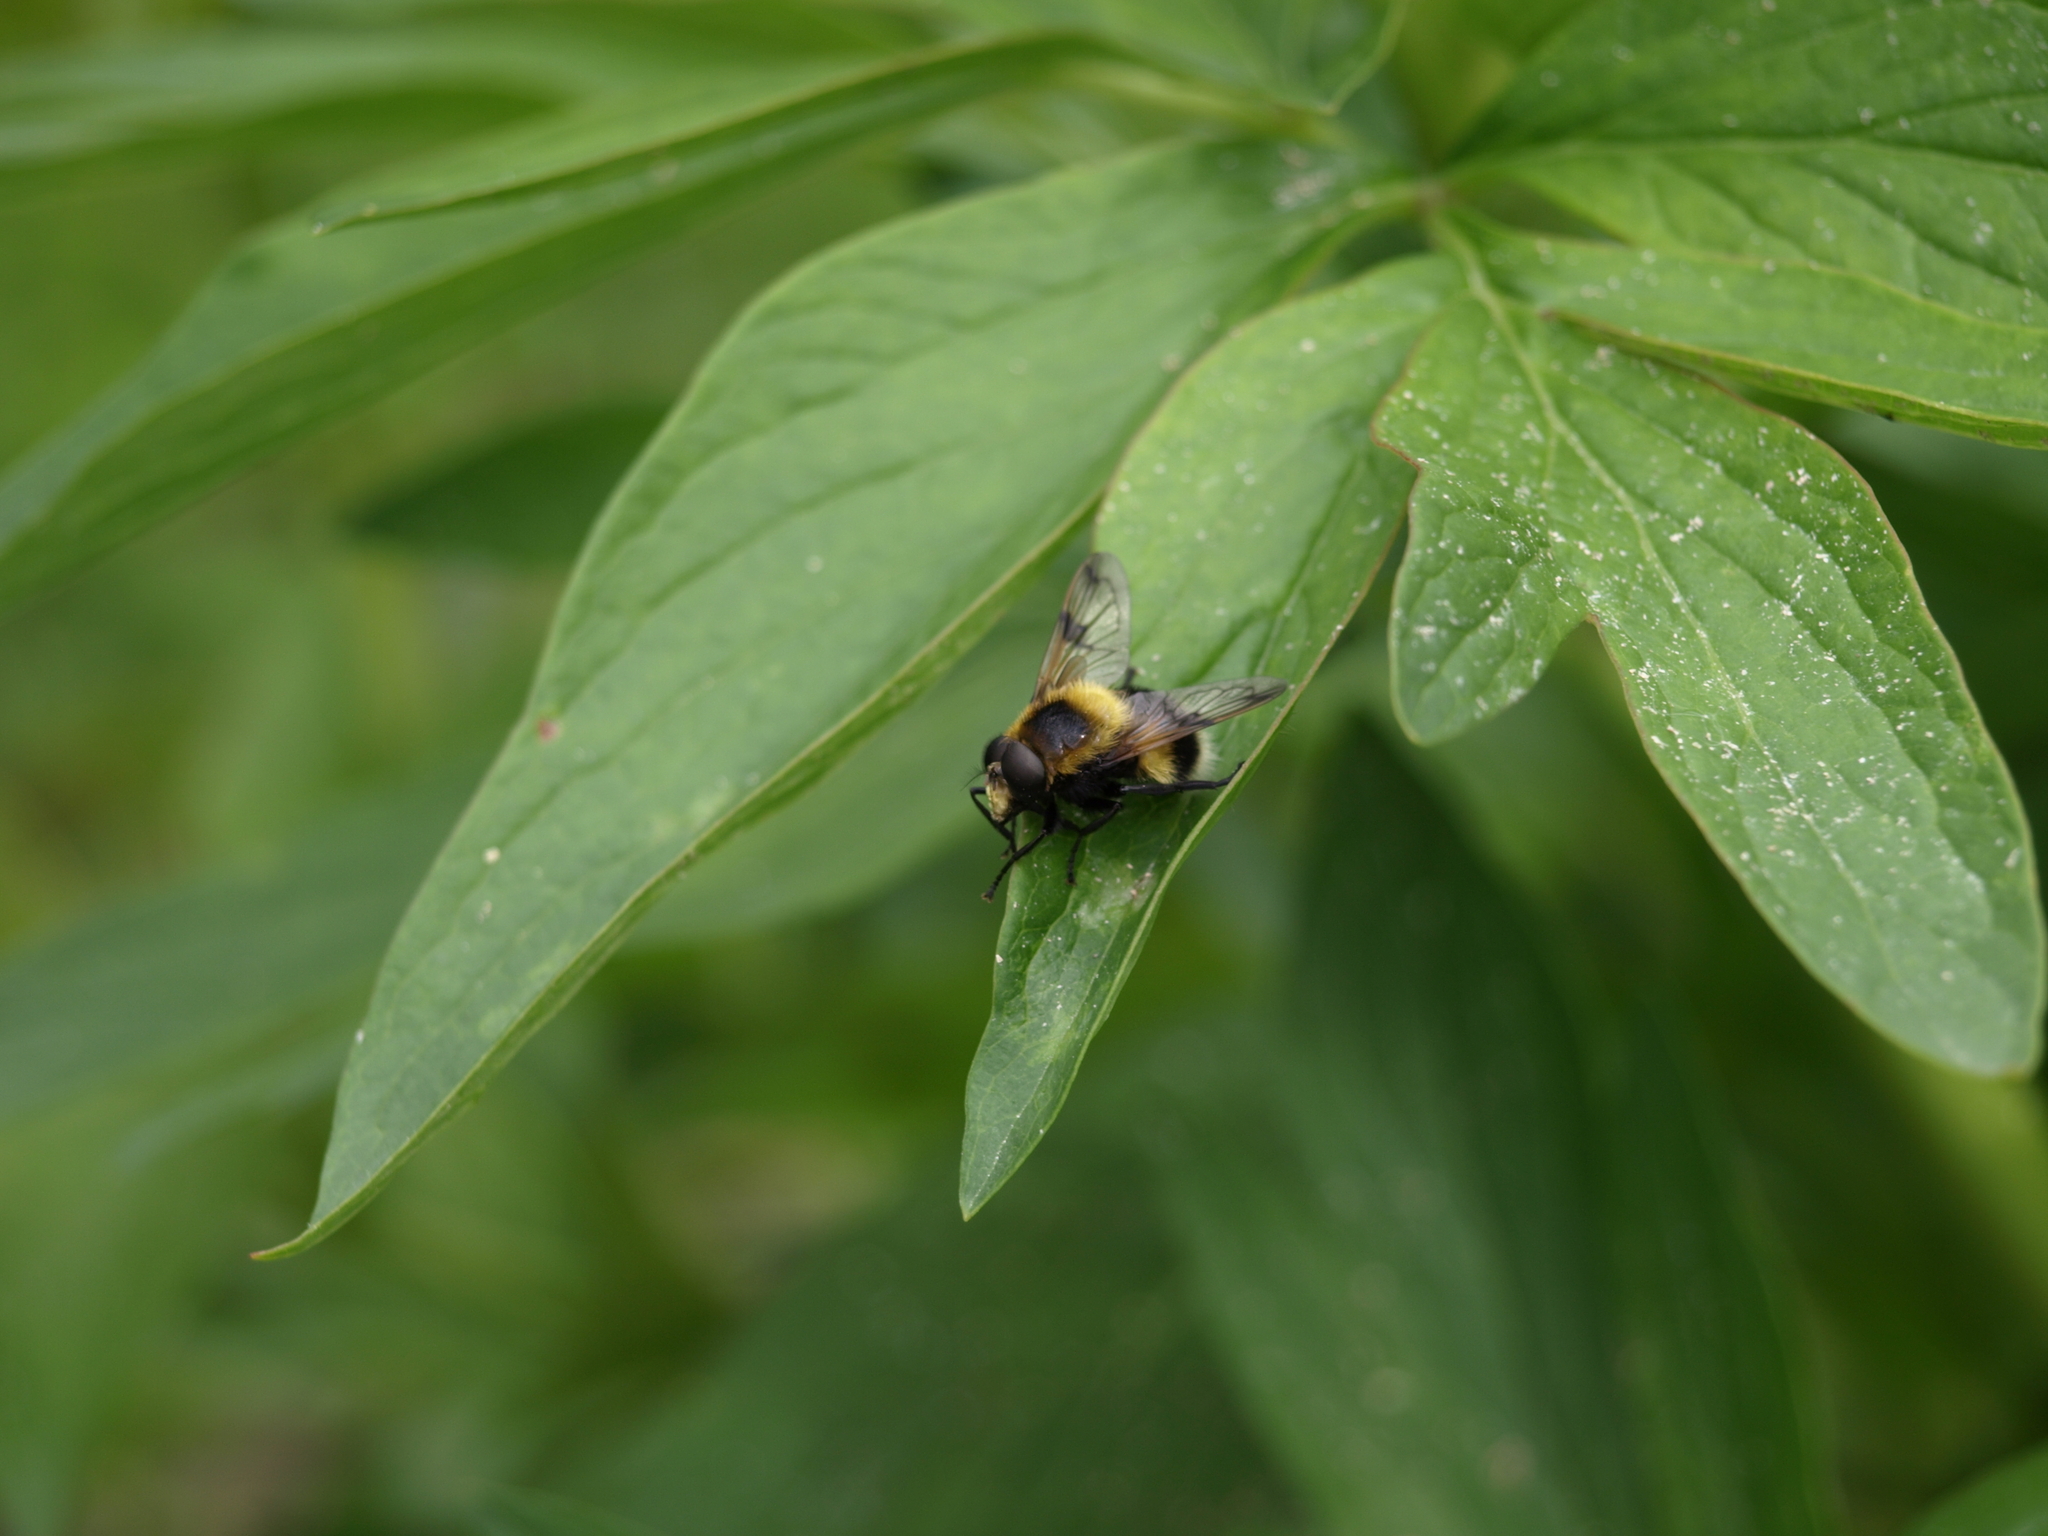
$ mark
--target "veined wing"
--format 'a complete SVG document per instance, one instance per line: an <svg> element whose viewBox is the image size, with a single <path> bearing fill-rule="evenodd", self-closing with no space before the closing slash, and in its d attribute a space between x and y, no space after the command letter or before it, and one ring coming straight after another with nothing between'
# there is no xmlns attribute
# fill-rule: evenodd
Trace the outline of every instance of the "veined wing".
<svg viewBox="0 0 2048 1536"><path fill-rule="evenodd" d="M1115 555L1097 551L1080 566L1071 581L1056 628L1042 665L1033 699L1040 700L1061 687L1083 681L1121 689L1129 678L1130 607L1127 578Z"/></svg>
<svg viewBox="0 0 2048 1536"><path fill-rule="evenodd" d="M1127 729L1119 739L1112 762L1126 761L1272 701L1293 686L1284 680L1268 677L1254 677L1197 685L1168 692L1139 691L1128 695L1131 717Z"/></svg>

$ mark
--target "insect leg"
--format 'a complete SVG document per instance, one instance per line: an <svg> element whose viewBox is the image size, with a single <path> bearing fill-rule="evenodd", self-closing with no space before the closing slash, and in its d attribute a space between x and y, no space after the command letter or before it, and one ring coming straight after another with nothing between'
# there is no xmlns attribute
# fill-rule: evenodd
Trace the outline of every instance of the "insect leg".
<svg viewBox="0 0 2048 1536"><path fill-rule="evenodd" d="M969 793L978 810L995 830L1004 837L1011 850L1015 852L1016 846L1014 829L1011 825L998 821L990 810L985 800L986 788L978 785L970 787Z"/></svg>
<svg viewBox="0 0 2048 1536"><path fill-rule="evenodd" d="M1013 845L1012 850L1005 858L989 888L983 894L983 900L992 902L1001 882L1014 866L1033 851L1062 825L1056 810L1047 815L1040 833L1020 848Z"/></svg>
<svg viewBox="0 0 2048 1536"><path fill-rule="evenodd" d="M1119 800L1111 805L1109 809L1095 821L1087 825L1073 824L1072 829L1075 834L1068 861L1066 878L1069 885L1076 884L1076 863L1084 838L1105 827L1123 808L1124 801Z"/></svg>
<svg viewBox="0 0 2048 1536"><path fill-rule="evenodd" d="M1191 780L1168 784L1133 784L1120 786L1120 793L1125 796L1170 796L1190 791L1220 789L1232 783L1243 765L1241 761L1228 776L1216 780Z"/></svg>

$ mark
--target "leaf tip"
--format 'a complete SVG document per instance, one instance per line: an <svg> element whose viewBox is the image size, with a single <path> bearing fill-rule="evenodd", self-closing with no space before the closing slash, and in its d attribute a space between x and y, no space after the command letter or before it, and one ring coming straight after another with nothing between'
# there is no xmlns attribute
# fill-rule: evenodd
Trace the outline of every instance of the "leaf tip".
<svg viewBox="0 0 2048 1536"><path fill-rule="evenodd" d="M994 1192L984 1181L976 1181L970 1168L963 1162L958 1200L963 1223L971 1221L986 1204Z"/></svg>
<svg viewBox="0 0 2048 1536"><path fill-rule="evenodd" d="M252 1261L267 1262L292 1257L304 1251L316 1241L316 1227L311 1226L294 1238L268 1248L250 1252L249 1257Z"/></svg>
<svg viewBox="0 0 2048 1536"><path fill-rule="evenodd" d="M977 1159L970 1148L963 1150L959 1191L959 1201L963 1222L972 1220L989 1202L1021 1165L1023 1158L999 1156L993 1160Z"/></svg>
<svg viewBox="0 0 2048 1536"><path fill-rule="evenodd" d="M270 1248L253 1252L251 1258L258 1261L268 1261L294 1257L318 1245L355 1217L381 1189L403 1157L403 1153L398 1157L388 1160L372 1178L356 1186L345 1198L330 1204L324 1197L319 1201L305 1229L295 1237Z"/></svg>
<svg viewBox="0 0 2048 1536"><path fill-rule="evenodd" d="M302 1232L286 1241L266 1249L253 1251L249 1256L253 1261L266 1262L296 1257L323 1242L337 1228L353 1215L356 1207L352 1207L316 1216Z"/></svg>

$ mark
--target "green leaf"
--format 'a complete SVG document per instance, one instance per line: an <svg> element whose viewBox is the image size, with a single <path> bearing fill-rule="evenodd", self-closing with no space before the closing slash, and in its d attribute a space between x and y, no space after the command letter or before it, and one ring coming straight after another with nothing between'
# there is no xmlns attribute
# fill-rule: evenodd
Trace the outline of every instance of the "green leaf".
<svg viewBox="0 0 2048 1536"><path fill-rule="evenodd" d="M1829 0L1757 10L1745 0L1617 1L1590 12L1531 59L1468 145L1468 180L1507 176L1618 236L1629 251L1551 241L1548 256L1514 264L1532 301L1629 336L1633 345L1713 364L1795 394L1891 412L2032 447L2048 443L2048 310L2035 297L2048 279L2048 250L2037 234L2048 213L2048 44L2039 12L2025 5L1888 7L1863 0Z"/></svg>
<svg viewBox="0 0 2048 1536"><path fill-rule="evenodd" d="M687 862L802 789L946 668L1035 573L1098 492L1121 446L1182 365L1236 317L1270 302L1344 218L1345 166L1286 146L1161 149L948 206L841 246L786 279L739 322L599 522L564 601L529 709L400 928L343 1084L313 1223L291 1252L331 1232L562 1003Z"/></svg>
<svg viewBox="0 0 2048 1536"><path fill-rule="evenodd" d="M2036 1448L1999 1466L1948 1499L1911 1527L1908 1536L2039 1536L2048 1531L2048 1448Z"/></svg>
<svg viewBox="0 0 2048 1536"><path fill-rule="evenodd" d="M1398 703L1411 732L1436 740L1503 707L1528 686L1572 617L1591 616L1615 660L1650 756L1764 915L1813 973L1872 1023L1909 1048L1970 1072L2016 1072L2034 1059L2043 987L2042 931L2028 831L2008 775L1875 501L1853 470L1802 429L1691 376L1602 347L1501 300L1473 296L1448 308L1375 423L1381 439L1422 467L1392 621Z"/></svg>
<svg viewBox="0 0 2048 1536"><path fill-rule="evenodd" d="M1706 1084L1660 1018L1563 1005L1539 959L1544 948L1372 732L1356 724L1334 742L1309 822L1314 830L1291 995L1256 1027L1194 1037L1165 1062L1188 1107L1175 1133L1154 1143L1214 1326L1249 1408L1329 1531L1348 1533L1772 1532L1820 1534L1820 1464L1804 1414L1805 1387L1780 1330L1783 1298L1752 1244Z"/></svg>
<svg viewBox="0 0 2048 1536"><path fill-rule="evenodd" d="M564 1480L568 1491L664 1529L736 1536L1129 1536L1135 1532L1236 1536L1287 1529L1286 1504L1203 1344L1136 1156L1093 1138L1060 1148L1035 1186L968 1228L950 1218L939 1182L918 1180L902 1208L831 1246L790 1279L707 1374L603 1447L594 1465Z"/></svg>
<svg viewBox="0 0 2048 1536"><path fill-rule="evenodd" d="M659 408L619 406L561 415L491 444L426 479L357 513L351 525L359 537L430 555L473 557L515 565L568 566L607 498L666 415Z"/></svg>
<svg viewBox="0 0 2048 1536"><path fill-rule="evenodd" d="M671 237L766 183L847 145L856 125L835 109L800 133L801 110L780 99L752 127L722 117L715 147L683 169L451 210L428 219L375 223L316 238L295 218L261 234L220 269L150 355L86 411L21 460L0 483L0 601L46 581L152 524L252 462L510 324L589 284L623 260ZM909 121L957 102L947 82L968 94L994 88L1008 63L1028 72L1043 62L1042 45L955 54L949 66L929 62L906 77L875 76L861 87L861 131Z"/></svg>
<svg viewBox="0 0 2048 1536"><path fill-rule="evenodd" d="M1166 63L1277 99L1316 109L1333 109L1364 82L1390 49L1406 6L1397 0L1382 8L1357 0L1228 0L1192 5L1173 0L942 0L944 9L988 25L1008 27L1069 27L1092 31Z"/></svg>
<svg viewBox="0 0 2048 1536"><path fill-rule="evenodd" d="M726 70L684 92L668 83L542 122L526 124L417 165L370 179L336 196L314 216L316 228L328 230L466 204L633 180L653 189L701 184L759 168L765 159L790 162L1048 75L1064 64L1103 54L1101 46L1079 37L1030 37L945 47L858 65L829 56Z"/></svg>
<svg viewBox="0 0 2048 1536"><path fill-rule="evenodd" d="M1457 285L1456 271L1439 258L1413 258L1263 317L1232 338L1193 372L1127 454L1097 528L1097 543L1124 561L1134 594L1133 660L1146 687L1169 687L1247 674L1306 682L1351 616L1392 539L1410 476L1404 465L1369 442L1368 418L1431 314ZM969 1075L960 1200L970 1217L1029 1156L1058 1114L1088 1046L1137 959L1166 884L1235 789L1144 803L1089 840L1078 884L1066 885L1064 840L1016 868L997 951L992 1015ZM1257 759L1284 718L1292 697L1214 729L1218 768Z"/></svg>
<svg viewBox="0 0 2048 1536"><path fill-rule="evenodd" d="M226 142L262 143L295 120L342 107L388 114L408 96L471 96L536 107L685 82L713 69L777 52L850 52L864 42L859 33L796 6L760 6L780 23L743 22L734 6L705 4L683 11L600 5L527 7L414 19L397 26L194 27L130 40L15 54L0 65L0 187L33 170L148 149L156 152Z"/></svg>

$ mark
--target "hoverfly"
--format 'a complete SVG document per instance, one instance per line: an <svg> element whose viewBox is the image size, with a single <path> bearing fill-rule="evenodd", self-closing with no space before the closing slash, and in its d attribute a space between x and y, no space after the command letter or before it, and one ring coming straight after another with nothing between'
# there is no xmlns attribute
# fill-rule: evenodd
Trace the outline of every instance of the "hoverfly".
<svg viewBox="0 0 2048 1536"><path fill-rule="evenodd" d="M991 900L1010 869L1063 827L1076 834L1067 862L1066 881L1072 885L1083 839L1109 824L1134 796L1158 797L1225 787L1236 773L1206 779L1204 729L1269 702L1292 686L1279 678L1253 677L1166 691L1132 689L1135 672L1129 661L1130 607L1126 576L1116 556L1099 551L1082 564L1072 579L1030 703L1012 726L985 747L983 780L969 789L978 808L1008 844L1008 852L983 900ZM1016 817L1028 809L1042 820L1038 835L1019 844ZM1090 820L1069 819L1061 803L1094 817Z"/></svg>

